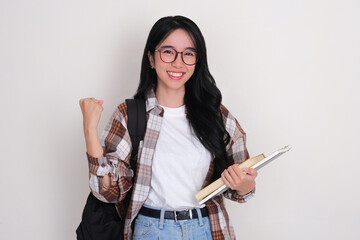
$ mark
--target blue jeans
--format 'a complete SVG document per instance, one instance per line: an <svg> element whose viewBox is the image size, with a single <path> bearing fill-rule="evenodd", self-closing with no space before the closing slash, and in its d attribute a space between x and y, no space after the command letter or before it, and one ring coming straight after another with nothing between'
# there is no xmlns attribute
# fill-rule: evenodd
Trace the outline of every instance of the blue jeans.
<svg viewBox="0 0 360 240"><path fill-rule="evenodd" d="M135 240L156 240L154 239L163 240L212 240L210 225L208 217L200 217L196 219L186 220L177 222L173 220L161 218L155 218L149 217L139 214L135 220L135 224L133 238Z"/></svg>

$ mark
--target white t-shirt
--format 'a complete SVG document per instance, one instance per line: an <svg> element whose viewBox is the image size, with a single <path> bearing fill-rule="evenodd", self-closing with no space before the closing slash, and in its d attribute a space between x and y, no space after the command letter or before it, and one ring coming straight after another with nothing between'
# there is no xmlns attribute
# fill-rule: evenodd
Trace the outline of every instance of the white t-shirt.
<svg viewBox="0 0 360 240"><path fill-rule="evenodd" d="M191 128L185 113L185 106L177 108L170 108L162 106L164 110L164 114L161 128L154 155L152 167L152 175L150 192L145 204L155 207L176 210L182 210L196 207L200 207L194 195L194 194L200 190L206 177L209 167L211 158L211 154L200 142Z"/></svg>

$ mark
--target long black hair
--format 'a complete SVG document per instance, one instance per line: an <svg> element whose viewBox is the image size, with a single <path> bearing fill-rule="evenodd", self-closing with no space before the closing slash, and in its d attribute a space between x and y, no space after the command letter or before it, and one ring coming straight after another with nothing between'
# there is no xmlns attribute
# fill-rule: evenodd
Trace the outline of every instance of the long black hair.
<svg viewBox="0 0 360 240"><path fill-rule="evenodd" d="M154 56L155 47L162 41L172 32L177 29L184 29L191 37L196 49L198 58L193 75L185 84L185 92L184 101L187 112L187 117L196 135L205 148L209 150L214 156L214 172L212 179L219 178L223 170L228 167L226 151L226 146L229 142L230 137L224 126L223 118L220 109L222 97L220 90L216 86L215 81L208 68L205 40L198 26L191 20L182 16L168 16L160 19L155 23L150 32L146 43L143 55L140 78L140 82L134 98L139 99L145 99L148 92L152 87L156 93L157 81L157 75L155 70L151 69L148 52Z"/></svg>

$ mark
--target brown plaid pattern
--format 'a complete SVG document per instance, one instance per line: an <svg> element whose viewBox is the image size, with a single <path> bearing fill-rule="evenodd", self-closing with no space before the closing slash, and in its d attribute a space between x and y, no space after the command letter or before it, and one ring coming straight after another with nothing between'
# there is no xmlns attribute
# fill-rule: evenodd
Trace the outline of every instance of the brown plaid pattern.
<svg viewBox="0 0 360 240"><path fill-rule="evenodd" d="M154 92L150 90L146 103L146 108L148 120L144 140L140 142L136 177L133 185L131 179L134 173L130 169L131 143L130 137L127 128L127 107L125 102L119 105L113 114L100 139L104 149L104 155L99 158L95 158L87 154L89 167L90 187L94 195L102 201L109 202L118 203L120 212L123 211L120 201L124 199L128 190L133 186L132 197L125 221L125 229L124 231L125 239L131 239L133 222L146 199L149 193L152 173L152 161L161 126L163 115L163 110L158 104ZM224 194L206 202L206 207L208 208L213 240L228 239L235 239L234 231L232 227L223 201L223 197L242 203L246 201L253 196L254 191L242 197L232 190L228 190ZM226 148L228 156L229 163L240 163L249 157L245 143L246 140L244 132L237 121L224 106L221 106L225 126L231 137L230 142ZM102 185L102 180L105 175L111 176L112 180L111 186L106 188ZM203 186L209 185L213 169L213 163L211 162L207 176Z"/></svg>

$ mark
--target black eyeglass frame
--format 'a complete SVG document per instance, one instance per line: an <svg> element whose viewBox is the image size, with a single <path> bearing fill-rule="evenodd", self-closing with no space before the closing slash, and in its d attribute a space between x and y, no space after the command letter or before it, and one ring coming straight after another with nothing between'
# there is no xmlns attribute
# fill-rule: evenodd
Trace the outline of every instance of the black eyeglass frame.
<svg viewBox="0 0 360 240"><path fill-rule="evenodd" d="M181 58L184 64L189 65L187 66L192 66L196 64L198 60L197 53L195 50L189 49L184 50L186 51L180 52L179 52L173 48L160 48L153 51L158 52L159 52L160 56L160 59L165 63L171 63L175 62L179 53L181 53ZM174 50L176 54L175 53L175 57L173 61L169 62L164 61L161 56L161 50L163 50L164 49L169 49ZM191 64L189 64L184 61L183 54L185 52L187 52L187 50L190 50L195 52L196 54L195 59L196 57L196 59L195 63Z"/></svg>

